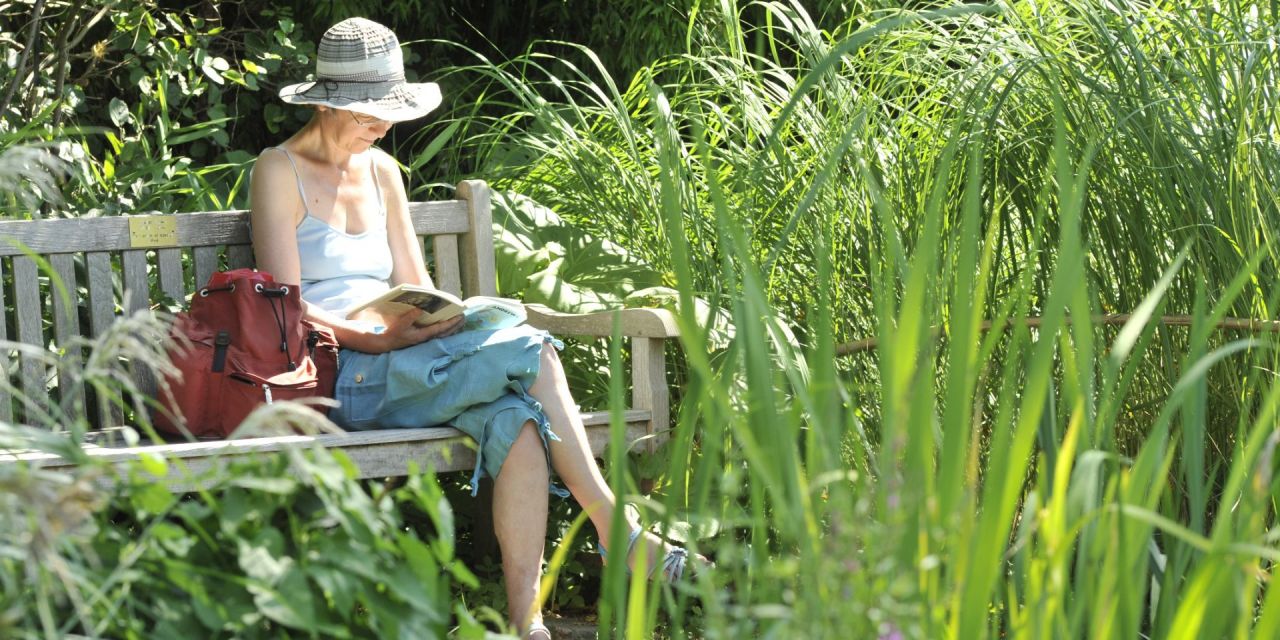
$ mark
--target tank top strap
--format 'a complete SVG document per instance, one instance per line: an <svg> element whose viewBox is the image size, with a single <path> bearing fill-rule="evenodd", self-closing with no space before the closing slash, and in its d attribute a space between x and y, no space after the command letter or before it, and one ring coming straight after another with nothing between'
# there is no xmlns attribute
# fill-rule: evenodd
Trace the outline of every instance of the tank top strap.
<svg viewBox="0 0 1280 640"><path fill-rule="evenodd" d="M310 213L307 199L300 174L295 161L290 153L285 148L278 146L267 148L277 150L285 154L294 172L299 194L302 199L305 215L310 217Z"/></svg>

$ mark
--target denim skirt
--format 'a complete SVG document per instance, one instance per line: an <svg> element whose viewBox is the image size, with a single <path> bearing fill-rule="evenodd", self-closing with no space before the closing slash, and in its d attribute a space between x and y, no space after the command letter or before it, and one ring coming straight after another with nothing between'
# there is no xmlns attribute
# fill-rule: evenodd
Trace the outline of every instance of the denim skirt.
<svg viewBox="0 0 1280 640"><path fill-rule="evenodd" d="M340 352L335 397L340 405L330 411L330 418L346 430L361 430L452 426L472 437L477 442L477 463L472 478L473 496L483 476L496 477L524 423L533 421L545 449L557 440L539 402L527 393L539 373L541 350L548 344L560 350L564 345L544 331L525 326L511 328L487 331L466 331L383 354L370 354L344 349ZM552 485L552 492L564 496L564 490Z"/></svg>

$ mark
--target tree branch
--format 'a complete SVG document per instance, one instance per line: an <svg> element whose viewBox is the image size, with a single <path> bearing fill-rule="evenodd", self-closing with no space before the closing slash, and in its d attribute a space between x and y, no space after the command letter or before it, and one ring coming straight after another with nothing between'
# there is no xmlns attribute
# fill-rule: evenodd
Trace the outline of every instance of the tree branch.
<svg viewBox="0 0 1280 640"><path fill-rule="evenodd" d="M36 0L26 45L19 58L14 79L6 91L4 98L0 102L0 114L6 112L18 87L23 83L26 75L26 64L32 50L35 46L44 9L45 4L44 0Z"/></svg>

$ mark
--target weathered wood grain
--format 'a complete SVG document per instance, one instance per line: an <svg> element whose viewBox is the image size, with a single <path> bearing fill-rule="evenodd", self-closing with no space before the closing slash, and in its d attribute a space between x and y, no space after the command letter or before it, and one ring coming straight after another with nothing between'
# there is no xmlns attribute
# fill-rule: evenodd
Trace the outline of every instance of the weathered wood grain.
<svg viewBox="0 0 1280 640"><path fill-rule="evenodd" d="M0 258L0 342L8 341L8 326L5 302L6 298L4 284L5 261ZM13 420L12 405L10 395L0 388L0 420L10 424ZM9 368L8 366L9 354L8 349L0 351L0 372L7 377ZM6 378L3 382L8 382Z"/></svg>
<svg viewBox="0 0 1280 640"><path fill-rule="evenodd" d="M17 333L16 337L19 342L40 347L46 346L42 328L42 308L37 265L30 257L22 256L13 259L14 278L14 307ZM45 383L46 367L42 361L31 355L22 355L21 359L20 374L20 388L30 401L42 403L46 400Z"/></svg>
<svg viewBox="0 0 1280 640"><path fill-rule="evenodd" d="M615 315L621 323L622 335L629 337L660 338L679 337L679 330L674 315L665 310L640 308L582 314L569 314L557 312L539 304L527 304L526 308L528 315L528 324L561 335L603 337L612 337Z"/></svg>
<svg viewBox="0 0 1280 640"><path fill-rule="evenodd" d="M314 447L339 448L357 465L359 478L373 478L406 475L411 462L421 470L450 471L470 470L475 464L474 441L454 428L399 429L315 435L294 435L262 438L155 445L139 447L93 448L86 451L90 456L109 463L126 463L145 451L168 459L168 476L161 479L173 491L187 491L215 484L217 479L211 472L244 457L303 450ZM583 414L592 453L602 455L610 441L608 412ZM21 460L48 469L64 468L73 464L52 454L41 452L0 452L0 462ZM649 414L643 411L626 411L623 417L627 423L626 440L627 446L643 438Z"/></svg>
<svg viewBox="0 0 1280 640"><path fill-rule="evenodd" d="M62 287L50 286L50 294L53 304L54 343L69 356L79 360L78 343L73 338L81 335L77 301L78 293L74 257L70 254L59 254L48 257L54 274L61 281ZM71 369L65 366L59 368L57 372L59 395L64 406L70 406L74 403L83 406L83 392L77 388L75 377Z"/></svg>
<svg viewBox="0 0 1280 640"><path fill-rule="evenodd" d="M119 251L132 249L129 232L129 218L144 218L148 216L113 216L97 218L48 219L23 221L0 221L0 235L12 238L20 244L0 243L0 256L22 255L21 245L40 255L94 251ZM224 245L247 245L250 241L249 213L241 211L161 214L176 219L176 242L153 248L179 248ZM410 203L410 212L415 227L422 234L463 233L469 229L465 202L456 201Z"/></svg>
<svg viewBox="0 0 1280 640"><path fill-rule="evenodd" d="M496 272L490 203L488 186L481 180L469 180L458 183L457 196L467 202L470 221L467 229L459 236L459 250L462 289L466 296L483 295L496 296Z"/></svg>
<svg viewBox="0 0 1280 640"><path fill-rule="evenodd" d="M171 248L157 250L157 261L159 272L159 282L161 291L171 299L180 303L184 300L186 295L182 262L182 249Z"/></svg>
<svg viewBox="0 0 1280 640"><path fill-rule="evenodd" d="M435 267L433 274L434 284L439 289L444 290L459 296L463 296L458 248L458 236L453 234L432 236L433 252Z"/></svg>
<svg viewBox="0 0 1280 640"><path fill-rule="evenodd" d="M218 256L216 247L207 246L193 248L193 261L195 270L194 285L196 291L205 286L214 272L218 271Z"/></svg>

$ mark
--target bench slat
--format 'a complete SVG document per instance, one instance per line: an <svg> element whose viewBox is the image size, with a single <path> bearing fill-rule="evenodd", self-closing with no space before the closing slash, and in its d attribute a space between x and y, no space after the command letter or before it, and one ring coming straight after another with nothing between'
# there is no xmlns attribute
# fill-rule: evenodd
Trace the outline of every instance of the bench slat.
<svg viewBox="0 0 1280 640"><path fill-rule="evenodd" d="M195 278L194 282L196 291L205 286L214 272L218 271L218 257L216 247L196 247L193 251L193 259L195 270Z"/></svg>
<svg viewBox="0 0 1280 640"><path fill-rule="evenodd" d="M4 261L0 259L0 341L8 341L7 307L5 303L5 290L3 286L5 266ZM3 381L6 385L0 385L0 421L12 422L13 415L10 394L4 390L8 382L7 377ZM0 357L4 358L0 363L0 372L7 376L9 370L9 350L0 350Z"/></svg>
<svg viewBox="0 0 1280 640"><path fill-rule="evenodd" d="M454 428L442 428L381 430L309 436L286 436L237 440L184 443L132 448L98 448L86 450L89 455L108 462L121 463L134 459L145 450L171 460L169 476L163 480L172 491L190 491L198 486L188 478L205 476L212 468L225 466L238 457L274 453L288 449L316 446L341 449L357 466L359 479L405 475L411 460L424 471L430 468L443 472L469 470L475 467L474 442ZM601 455L610 441L608 412L583 413L590 448L595 455ZM52 454L42 453L0 454L0 463L6 460L27 460L44 467L54 469L69 466L66 461ZM648 411L624 411L627 443L644 437ZM186 467L186 473L179 469L176 460Z"/></svg>
<svg viewBox="0 0 1280 640"><path fill-rule="evenodd" d="M434 264L433 273L436 287L459 296L463 296L458 256L458 236L451 234L432 237Z"/></svg>
<svg viewBox="0 0 1280 640"><path fill-rule="evenodd" d="M0 221L0 236L11 237L38 254L72 253L94 251L120 251L133 249L129 231L130 218L146 218L150 216L114 216L98 218L47 219L30 221ZM206 212L162 215L175 220L177 241L150 248L175 248L226 245L244 245L250 242L248 211ZM419 234L467 233L470 229L465 201L410 202L409 212ZM0 256L17 256L23 253L18 247L8 243L0 243Z"/></svg>
<svg viewBox="0 0 1280 640"><path fill-rule="evenodd" d="M488 186L481 180L467 180L459 183L457 193L460 198L468 201L469 213L475 227L469 229L461 235L459 251L461 259L461 278L463 290L466 296L482 295L489 296L496 296L496 272L491 212Z"/></svg>
<svg viewBox="0 0 1280 640"><path fill-rule="evenodd" d="M70 350L75 342L73 338L81 334L77 302L78 292L74 257L70 254L59 254L50 257L50 263L54 272L65 286L66 298L55 287L51 287L50 294L53 300L54 318L54 335L57 347L64 350ZM68 367L59 367L57 374L60 397L64 407L83 406L83 395L75 383L75 377ZM67 351L68 356L77 357L81 354ZM73 394L81 397L77 398L68 397Z"/></svg>
<svg viewBox="0 0 1280 640"><path fill-rule="evenodd" d="M122 268L126 301L125 314L132 315L149 307L150 290L147 273L146 250L131 250L122 252ZM145 412L145 397L155 397L156 382L150 371L143 367L135 371L134 379L142 396L133 398L134 409L140 413Z"/></svg>
<svg viewBox="0 0 1280 640"><path fill-rule="evenodd" d="M669 425L669 395L665 378L665 340L645 337L632 338L632 406L637 409L649 410L654 417L651 426L651 435L655 435L645 443L645 451L651 453L655 451L660 439L665 438Z"/></svg>
<svg viewBox="0 0 1280 640"><path fill-rule="evenodd" d="M90 336L95 338L104 334L115 320L116 316L115 291L111 254L104 252L92 252L85 255L88 278L88 301L90 325ZM99 398L96 407L93 408L100 429L123 424L123 412L105 398Z"/></svg>
<svg viewBox="0 0 1280 640"><path fill-rule="evenodd" d="M113 271L110 254L103 252L86 253L86 264L88 276L89 309L91 337L101 336L116 318L116 312Z"/></svg>
<svg viewBox="0 0 1280 640"><path fill-rule="evenodd" d="M109 447L88 449L89 454L104 460L121 461L129 459L141 452L150 451L172 459L184 459L231 454L280 451L291 447L316 445L327 447L338 446L342 447L379 445L406 442L437 440L460 436L461 432L451 427L369 430L313 435L295 435L172 443L134 447ZM50 468L67 464L56 455L43 453L22 453L14 455L0 450L0 459L41 460ZM585 426L609 426L610 412L588 412L581 415ZM625 410L623 414L624 421L630 424L649 420L650 412L642 410Z"/></svg>
<svg viewBox="0 0 1280 640"><path fill-rule="evenodd" d="M50 219L34 221L0 221L0 235L12 236L39 254L69 253L91 251L119 251L133 249L129 233L130 219L148 218L154 216L114 216L98 218ZM164 215L159 217L175 219L177 243L164 246L175 247L200 246L249 242L248 215L242 211ZM14 255L19 252L12 246L0 246L0 255Z"/></svg>
<svg viewBox="0 0 1280 640"><path fill-rule="evenodd" d="M122 270L124 294L127 299L124 308L126 315L131 315L149 306L149 285L147 277L146 251L141 250L122 251Z"/></svg>
<svg viewBox="0 0 1280 640"><path fill-rule="evenodd" d="M171 299L179 303L183 302L186 294L183 274L181 249L161 249L156 252L159 271L159 281L161 290Z"/></svg>
<svg viewBox="0 0 1280 640"><path fill-rule="evenodd" d="M13 261L15 295L14 300L18 341L43 348L47 344L43 338L38 272L35 262L26 256L15 257ZM43 362L32 356L23 355L21 359L20 374L20 387L30 402L43 404L46 399L44 380L45 374L45 367Z"/></svg>
<svg viewBox="0 0 1280 640"><path fill-rule="evenodd" d="M227 263L229 269L251 268L254 264L254 259L251 246L247 245L235 245L227 247Z"/></svg>

